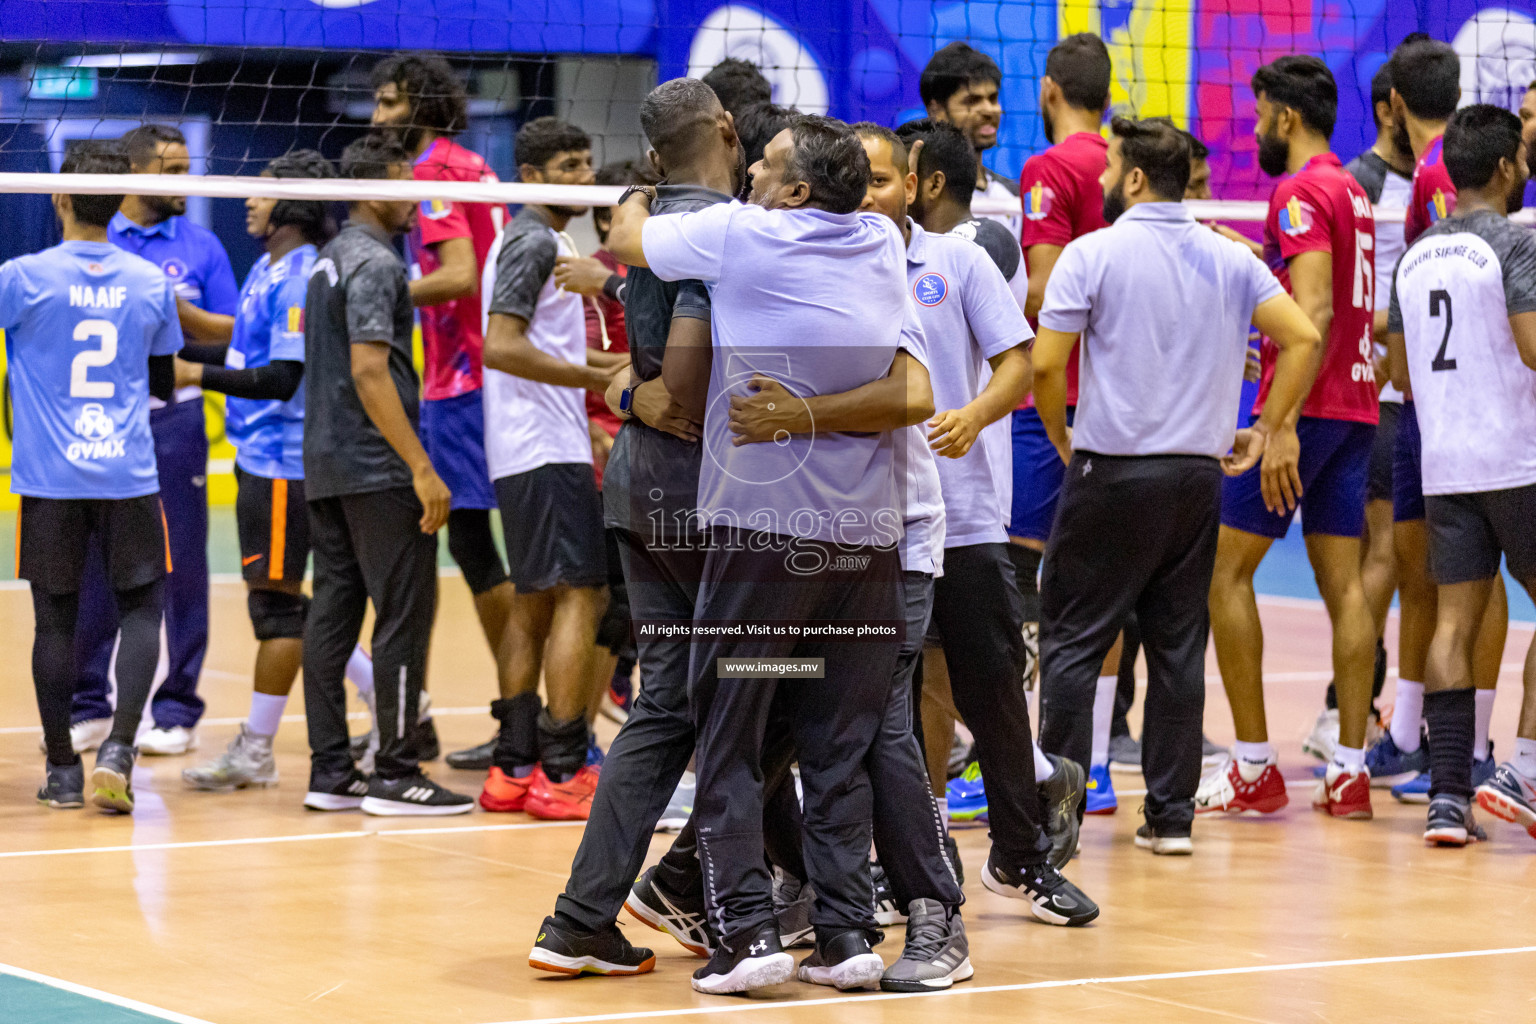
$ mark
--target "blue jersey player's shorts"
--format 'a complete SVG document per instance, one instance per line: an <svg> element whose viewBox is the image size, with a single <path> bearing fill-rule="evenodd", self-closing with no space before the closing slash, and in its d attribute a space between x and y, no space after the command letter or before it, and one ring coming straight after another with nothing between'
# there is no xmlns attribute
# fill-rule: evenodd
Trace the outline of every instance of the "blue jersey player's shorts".
<svg viewBox="0 0 1536 1024"><path fill-rule="evenodd" d="M447 399L423 400L420 407L421 441L435 469L451 492L451 509L495 509L496 499L489 476L484 440L483 391L477 390Z"/></svg>
<svg viewBox="0 0 1536 1024"><path fill-rule="evenodd" d="M1013 483L1011 514L1008 532L1011 536L1045 542L1049 537L1067 466L1048 437L1037 411L1032 407L1012 412ZM1068 426L1073 423L1075 407L1070 406L1066 409Z"/></svg>
<svg viewBox="0 0 1536 1024"><path fill-rule="evenodd" d="M81 588L87 554L93 536L103 551L109 586L117 592L132 590L164 578L172 568L160 495L156 493L138 497L119 499L57 499L22 496L16 525L17 577L29 581L34 588L52 594L77 593Z"/></svg>
<svg viewBox="0 0 1536 1024"><path fill-rule="evenodd" d="M1300 451L1298 470L1304 488L1300 504L1304 535L1317 534L1358 538L1363 534L1367 481L1376 426L1368 423L1301 417L1297 426ZM1266 509L1260 486L1260 465L1237 477L1223 480L1221 523L1225 526L1260 536L1278 539L1285 537L1296 510L1279 515Z"/></svg>
<svg viewBox="0 0 1536 1024"><path fill-rule="evenodd" d="M1393 472L1393 488L1394 522L1421 520L1426 519L1426 504L1422 486L1422 443L1414 402L1405 400L1398 420Z"/></svg>

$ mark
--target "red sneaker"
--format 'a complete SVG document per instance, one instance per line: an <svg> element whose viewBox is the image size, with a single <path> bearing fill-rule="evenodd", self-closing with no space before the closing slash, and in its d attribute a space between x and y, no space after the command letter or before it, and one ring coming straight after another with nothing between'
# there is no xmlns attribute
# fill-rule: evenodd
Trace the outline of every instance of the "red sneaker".
<svg viewBox="0 0 1536 1024"><path fill-rule="evenodd" d="M1237 759L1229 757L1225 764L1202 779L1195 798L1195 813L1223 811L1234 813L1249 812L1268 814L1277 812L1288 804L1288 795L1285 782L1278 770L1277 761L1272 757L1257 777L1251 780L1245 778Z"/></svg>
<svg viewBox="0 0 1536 1024"><path fill-rule="evenodd" d="M1367 770L1347 772L1335 764L1329 764L1324 778L1319 782L1313 798L1314 809L1325 811L1334 817L1355 820L1370 820L1373 816L1370 795L1370 776Z"/></svg>
<svg viewBox="0 0 1536 1024"><path fill-rule="evenodd" d="M560 783L551 782L542 772L538 772L538 781L530 788L524 810L532 817L548 820L564 821L588 819L600 772L599 766L587 765L568 781Z"/></svg>
<svg viewBox="0 0 1536 1024"><path fill-rule="evenodd" d="M484 810L492 812L518 812L524 810L530 791L544 776L541 768L537 766L525 777L516 777L506 774L498 767L491 766L478 801Z"/></svg>

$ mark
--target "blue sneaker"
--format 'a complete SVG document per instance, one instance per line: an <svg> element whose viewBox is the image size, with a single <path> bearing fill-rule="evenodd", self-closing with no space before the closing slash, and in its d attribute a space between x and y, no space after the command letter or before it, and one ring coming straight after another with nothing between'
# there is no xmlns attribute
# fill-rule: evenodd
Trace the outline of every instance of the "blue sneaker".
<svg viewBox="0 0 1536 1024"><path fill-rule="evenodd" d="M966 823L987 820L987 800L979 763L973 761L962 774L947 783L946 790L950 821Z"/></svg>
<svg viewBox="0 0 1536 1024"><path fill-rule="evenodd" d="M1090 768L1086 784L1086 798L1084 814L1106 815L1115 813L1118 805L1107 765L1095 765Z"/></svg>
<svg viewBox="0 0 1536 1024"><path fill-rule="evenodd" d="M1401 802L1412 804L1429 804L1429 790L1431 782L1430 771L1424 770L1409 780L1391 789L1392 796ZM1474 760L1472 764L1472 785L1474 790L1492 780L1497 771L1497 761L1492 755L1492 745L1490 744L1489 757L1483 760Z"/></svg>
<svg viewBox="0 0 1536 1024"><path fill-rule="evenodd" d="M600 767L604 761L605 753L598 744L596 734L589 732L589 739L585 762L586 766Z"/></svg>
<svg viewBox="0 0 1536 1024"><path fill-rule="evenodd" d="M1411 752L1403 752L1395 742L1390 732L1384 732L1376 742L1370 746L1365 755L1365 764L1370 773L1372 788L1389 788L1408 781L1417 773L1427 773L1429 769L1427 742L1422 733L1419 747Z"/></svg>

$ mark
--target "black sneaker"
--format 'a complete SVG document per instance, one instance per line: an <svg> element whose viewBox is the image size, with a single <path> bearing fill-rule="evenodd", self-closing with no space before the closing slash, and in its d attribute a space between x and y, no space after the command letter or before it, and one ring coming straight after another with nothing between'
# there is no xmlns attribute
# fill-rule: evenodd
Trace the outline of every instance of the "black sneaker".
<svg viewBox="0 0 1536 1024"><path fill-rule="evenodd" d="M1048 860L1058 871L1066 866L1077 850L1080 824L1079 808L1086 795L1086 776L1081 766L1074 761L1051 754L1046 754L1054 769L1051 777L1037 785L1044 816L1043 826L1051 845Z"/></svg>
<svg viewBox="0 0 1536 1024"><path fill-rule="evenodd" d="M956 841L951 834L946 832L944 839L944 847L957 884L963 887L965 876Z"/></svg>
<svg viewBox="0 0 1536 1024"><path fill-rule="evenodd" d="M134 804L131 776L137 751L126 744L109 739L100 746L92 776L92 803L99 808L111 812L127 814L132 812Z"/></svg>
<svg viewBox="0 0 1536 1024"><path fill-rule="evenodd" d="M824 942L818 940L816 949L799 964L797 975L799 980L806 983L827 986L843 991L873 987L880 979L885 969L883 961L871 948L867 933L857 929L850 929L836 934Z"/></svg>
<svg viewBox="0 0 1536 1024"><path fill-rule="evenodd" d="M810 919L815 903L815 894L811 885L776 867L773 873L773 902L775 917L778 924L781 946L786 949L814 945L814 928Z"/></svg>
<svg viewBox="0 0 1536 1024"><path fill-rule="evenodd" d="M361 809L368 814L378 816L439 816L469 813L474 807L474 798L446 789L419 771L399 779L387 780L375 775L368 780L367 794L361 802Z"/></svg>
<svg viewBox="0 0 1536 1024"><path fill-rule="evenodd" d="M902 923L907 919L903 910L896 902L883 866L874 859L870 863L870 872L874 893L875 911L874 915L877 923L883 927L887 927Z"/></svg>
<svg viewBox="0 0 1536 1024"><path fill-rule="evenodd" d="M982 876L984 886L990 891L1000 895L1028 901L1035 917L1049 925L1078 926L1088 924L1099 915L1099 907L1047 862L1023 866L1017 870L998 866L995 852L989 858Z"/></svg>
<svg viewBox="0 0 1536 1024"><path fill-rule="evenodd" d="M496 740L494 736L491 740L481 745L449 753L445 760L449 767L460 770L486 771L492 766Z"/></svg>
<svg viewBox="0 0 1536 1024"><path fill-rule="evenodd" d="M328 780L317 779L311 775L310 784L302 806L308 809L318 811L333 811L354 810L360 808L368 792L368 778L355 768L346 775Z"/></svg>
<svg viewBox="0 0 1536 1024"><path fill-rule="evenodd" d="M84 785L83 762L77 757L73 764L61 766L46 762L46 783L37 791L37 801L56 809L75 809L84 807Z"/></svg>
<svg viewBox="0 0 1536 1024"><path fill-rule="evenodd" d="M643 873L633 886L624 904L625 910L643 924L669 935L696 956L707 958L713 953L713 940L707 925L705 906L702 892L680 897L655 883L656 868L652 867Z"/></svg>
<svg viewBox="0 0 1536 1024"><path fill-rule="evenodd" d="M1137 848L1146 849L1156 855L1191 855L1193 851L1191 836L1186 832L1177 834L1155 827L1149 822L1145 822L1136 830L1134 842Z"/></svg>
<svg viewBox="0 0 1536 1024"><path fill-rule="evenodd" d="M588 973L615 976L628 976L649 973L655 968L655 958L652 949L633 947L615 924L595 933L583 934L560 926L551 915L544 920L537 939L529 955L529 966L537 969L572 976Z"/></svg>
<svg viewBox="0 0 1536 1024"><path fill-rule="evenodd" d="M792 957L781 949L776 921L767 921L751 936L741 942L741 948L734 952L722 943L718 946L709 962L694 973L691 982L693 989L706 994L726 994L750 991L782 983L794 977L796 966Z"/></svg>
<svg viewBox="0 0 1536 1024"><path fill-rule="evenodd" d="M1434 796L1430 801L1424 840L1432 845L1461 847L1486 839L1486 833L1475 821L1469 799L1448 794Z"/></svg>
<svg viewBox="0 0 1536 1024"><path fill-rule="evenodd" d="M968 956L968 944L962 919L957 909L951 917L937 900L921 898L912 902L908 909L905 943L901 956L882 975L880 986L882 990L892 992L924 992L949 988L954 982L968 980L975 974Z"/></svg>

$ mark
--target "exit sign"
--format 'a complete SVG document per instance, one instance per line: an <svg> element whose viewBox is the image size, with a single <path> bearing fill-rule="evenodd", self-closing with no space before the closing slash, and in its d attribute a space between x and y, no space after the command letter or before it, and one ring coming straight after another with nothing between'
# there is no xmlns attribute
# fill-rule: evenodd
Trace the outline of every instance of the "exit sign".
<svg viewBox="0 0 1536 1024"><path fill-rule="evenodd" d="M94 68L40 66L33 69L28 94L29 98L61 100L94 100L98 94L98 71Z"/></svg>

